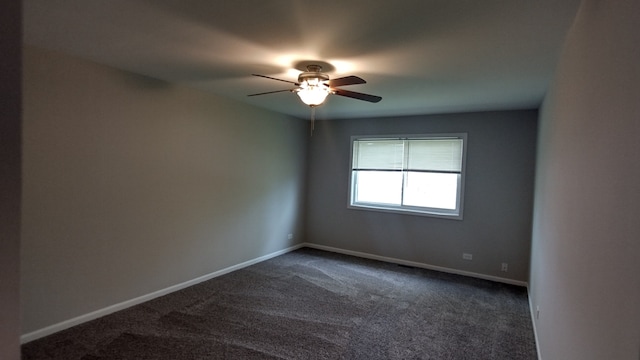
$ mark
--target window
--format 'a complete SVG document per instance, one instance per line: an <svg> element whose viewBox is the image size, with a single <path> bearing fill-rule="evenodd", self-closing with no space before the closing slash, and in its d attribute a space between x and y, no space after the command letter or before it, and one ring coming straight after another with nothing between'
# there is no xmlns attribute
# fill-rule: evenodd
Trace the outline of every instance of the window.
<svg viewBox="0 0 640 360"><path fill-rule="evenodd" d="M378 210L407 212L458 219L462 219L462 214L466 134L443 134L406 137L352 137L352 163L350 207Z"/></svg>

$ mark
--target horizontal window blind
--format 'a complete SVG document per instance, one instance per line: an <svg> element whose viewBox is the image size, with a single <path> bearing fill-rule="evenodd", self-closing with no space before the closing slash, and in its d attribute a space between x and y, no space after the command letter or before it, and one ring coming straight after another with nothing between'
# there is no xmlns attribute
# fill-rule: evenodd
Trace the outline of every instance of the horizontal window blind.
<svg viewBox="0 0 640 360"><path fill-rule="evenodd" d="M463 144L462 139L454 138L450 139L417 139L404 140L400 139L380 140L363 139L354 141L353 170L398 170L421 171L460 172L462 164Z"/></svg>
<svg viewBox="0 0 640 360"><path fill-rule="evenodd" d="M356 140L354 144L353 170L402 170L404 161L404 140Z"/></svg>
<svg viewBox="0 0 640 360"><path fill-rule="evenodd" d="M414 170L440 171L447 172L460 172L462 165L463 143L462 139L435 139L431 140L407 140L408 154L408 159L407 170L411 171Z"/></svg>

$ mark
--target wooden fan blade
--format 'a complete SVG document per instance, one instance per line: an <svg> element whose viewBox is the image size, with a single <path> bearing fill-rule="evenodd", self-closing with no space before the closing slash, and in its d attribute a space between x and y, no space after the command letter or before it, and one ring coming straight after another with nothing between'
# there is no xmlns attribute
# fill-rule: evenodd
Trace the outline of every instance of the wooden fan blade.
<svg viewBox="0 0 640 360"><path fill-rule="evenodd" d="M291 92L295 90L295 88L293 89L280 90L265 92L259 93L247 95L248 96L255 96L269 94L283 92Z"/></svg>
<svg viewBox="0 0 640 360"><path fill-rule="evenodd" d="M263 75L257 74L251 74L254 76L261 77L274 80L285 82L297 85L301 85L298 83L287 80L280 79Z"/></svg>
<svg viewBox="0 0 640 360"><path fill-rule="evenodd" d="M333 89L333 94L343 96L356 99L370 102L375 103L379 102L382 98L379 96L372 95L361 93L340 89Z"/></svg>
<svg viewBox="0 0 640 360"><path fill-rule="evenodd" d="M345 76L347 77L343 77L329 80L328 85L331 87L336 87L350 85L361 84L365 84L366 82L365 80L356 76Z"/></svg>

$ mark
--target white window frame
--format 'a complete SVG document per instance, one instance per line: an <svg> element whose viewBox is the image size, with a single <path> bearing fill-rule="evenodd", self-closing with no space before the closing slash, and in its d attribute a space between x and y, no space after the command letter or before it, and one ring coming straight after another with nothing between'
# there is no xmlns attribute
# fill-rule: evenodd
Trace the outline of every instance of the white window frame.
<svg viewBox="0 0 640 360"><path fill-rule="evenodd" d="M348 208L352 209L388 212L459 220L463 220L464 194L466 171L467 133L444 133L440 134L392 135L371 135L351 136L350 144L349 193ZM444 139L462 139L462 161L459 180L457 190L457 202L455 210L436 208L386 204L362 203L358 203L354 202L356 191L354 177L354 142L365 140L441 140ZM401 172L406 173L405 168Z"/></svg>

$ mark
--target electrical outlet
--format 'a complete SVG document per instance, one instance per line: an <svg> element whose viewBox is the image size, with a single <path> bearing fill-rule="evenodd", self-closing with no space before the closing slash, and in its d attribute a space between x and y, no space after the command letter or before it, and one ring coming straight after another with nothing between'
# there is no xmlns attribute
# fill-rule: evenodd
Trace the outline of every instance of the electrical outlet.
<svg viewBox="0 0 640 360"><path fill-rule="evenodd" d="M287 239L291 240L292 238L293 240L293 234L291 233L289 233L287 237Z"/></svg>
<svg viewBox="0 0 640 360"><path fill-rule="evenodd" d="M501 266L501 271L503 272L507 272L508 270L508 263L502 263Z"/></svg>
<svg viewBox="0 0 640 360"><path fill-rule="evenodd" d="M472 254L467 253L463 253L462 256L463 259L466 260L472 260Z"/></svg>

